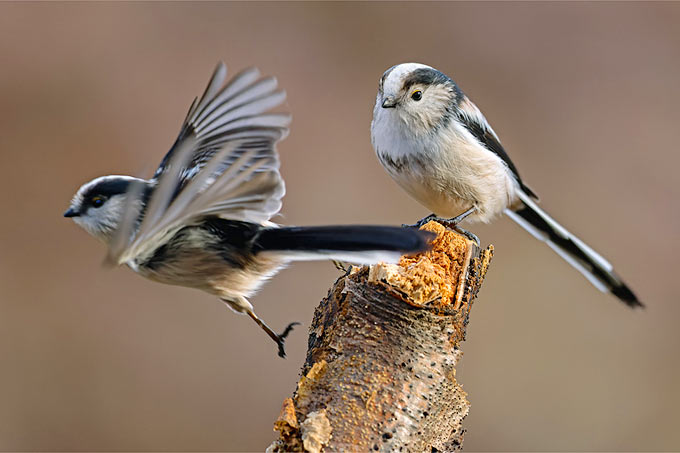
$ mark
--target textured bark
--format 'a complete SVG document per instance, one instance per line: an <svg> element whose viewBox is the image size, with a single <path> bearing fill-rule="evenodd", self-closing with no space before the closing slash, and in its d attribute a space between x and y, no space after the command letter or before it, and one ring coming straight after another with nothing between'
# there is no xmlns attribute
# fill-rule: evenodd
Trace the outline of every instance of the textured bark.
<svg viewBox="0 0 680 453"><path fill-rule="evenodd" d="M310 332L307 357L294 396L285 400L275 427L280 437L269 446L268 451L455 451L461 449L464 432L462 422L470 407L466 394L456 380L456 365L462 354L458 346L464 340L470 309L493 253L492 246L482 252L468 239L431 221L423 228L437 233L431 252L403 258L398 265L380 265L352 269L337 281L316 310Z"/></svg>

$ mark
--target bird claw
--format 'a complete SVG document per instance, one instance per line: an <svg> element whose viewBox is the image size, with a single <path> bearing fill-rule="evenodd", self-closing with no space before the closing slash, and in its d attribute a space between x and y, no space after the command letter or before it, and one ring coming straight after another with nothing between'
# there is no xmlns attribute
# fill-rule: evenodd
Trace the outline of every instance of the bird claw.
<svg viewBox="0 0 680 453"><path fill-rule="evenodd" d="M480 242L478 237L474 234L457 225L469 215L474 212L476 208L472 207L458 216L449 219L445 219L437 216L433 213L423 218L413 225L402 224L402 227L420 228L424 225L431 221L438 222L446 228L455 231L460 234L463 235L480 247Z"/></svg>
<svg viewBox="0 0 680 453"><path fill-rule="evenodd" d="M402 224L402 227L407 228L419 228L431 221L439 223L446 228L454 231L464 236L476 244L476 246L480 247L480 242L478 237L473 233L457 225L470 213L466 212L458 216L448 219L439 217L434 214L430 214L412 225L406 224Z"/></svg>
<svg viewBox="0 0 680 453"><path fill-rule="evenodd" d="M451 229L463 235L473 242L474 242L477 247L481 247L479 239L475 234L456 225Z"/></svg>
<svg viewBox="0 0 680 453"><path fill-rule="evenodd" d="M278 353L279 357L284 358L286 357L285 348L285 340L288 335L293 329L297 325L301 324L298 322L291 322L284 330L281 334L276 335L276 339L275 340L278 346Z"/></svg>
<svg viewBox="0 0 680 453"><path fill-rule="evenodd" d="M402 224L403 229L404 228L414 228L418 229L422 227L424 225L433 220L437 221L441 223L441 221L445 220L438 217L434 214L431 214L421 219L417 222L414 224Z"/></svg>
<svg viewBox="0 0 680 453"><path fill-rule="evenodd" d="M458 225L459 220L456 217L451 219L437 219L438 222L448 229L456 232L464 236L473 242L474 242L477 247L481 247L479 239L475 234L463 228Z"/></svg>
<svg viewBox="0 0 680 453"><path fill-rule="evenodd" d="M345 273L349 272L348 271L348 269L342 261L336 260L332 260L332 262L337 270L339 270Z"/></svg>

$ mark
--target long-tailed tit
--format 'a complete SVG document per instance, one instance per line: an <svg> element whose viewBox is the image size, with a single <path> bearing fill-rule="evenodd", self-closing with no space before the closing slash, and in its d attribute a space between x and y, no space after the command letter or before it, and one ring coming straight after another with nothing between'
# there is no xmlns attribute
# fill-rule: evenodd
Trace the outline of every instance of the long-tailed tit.
<svg viewBox="0 0 680 453"><path fill-rule="evenodd" d="M450 218L444 221L454 227L463 219L475 221L488 222L503 212L540 240L545 242L557 253L585 276L595 287L604 292L610 292L631 307L642 306L637 297L614 271L610 263L558 223L537 205L537 196L521 179L517 169L502 146L497 136L480 111L461 90L451 78L432 67L415 63L407 63L394 66L386 71L380 79L371 128L372 143L378 158L390 175L406 192L434 213L418 223L440 216Z"/></svg>
<svg viewBox="0 0 680 453"><path fill-rule="evenodd" d="M295 322L278 335L256 315L248 299L266 281L290 261L332 259L364 264L398 259L401 254L421 251L427 248L428 232L406 230L400 227L373 226L280 227L269 220L280 210L285 189L279 170L279 159L275 144L288 134L289 114L265 113L285 101L285 93L277 89L275 78L261 78L258 69L246 69L226 83L226 66L219 63L203 95L192 104L175 143L151 179L146 180L127 176L103 176L86 183L77 191L64 215L71 218L88 232L108 245L107 261L113 265L125 264L140 275L161 283L196 288L217 296L236 312L248 314L278 345L279 356L285 357L284 340Z"/></svg>

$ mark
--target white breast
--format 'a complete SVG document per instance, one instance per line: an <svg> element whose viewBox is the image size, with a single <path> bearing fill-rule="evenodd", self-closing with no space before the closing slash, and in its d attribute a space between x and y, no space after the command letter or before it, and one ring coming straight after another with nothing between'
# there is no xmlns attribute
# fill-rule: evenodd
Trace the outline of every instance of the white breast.
<svg viewBox="0 0 680 453"><path fill-rule="evenodd" d="M454 122L432 134L416 137L407 134L396 112L376 105L372 127L372 142L379 159L393 179L411 196L437 215L449 218L460 214L474 205L479 210L469 220L487 222L500 213L515 200L517 183L502 159L479 143L462 125Z"/></svg>

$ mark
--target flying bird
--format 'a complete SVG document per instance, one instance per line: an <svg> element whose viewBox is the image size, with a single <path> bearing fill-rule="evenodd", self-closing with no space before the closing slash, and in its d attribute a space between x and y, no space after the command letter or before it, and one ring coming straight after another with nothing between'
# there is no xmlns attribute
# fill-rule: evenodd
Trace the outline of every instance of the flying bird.
<svg viewBox="0 0 680 453"><path fill-rule="evenodd" d="M292 323L280 334L275 333L254 311L249 299L263 283L291 261L333 259L363 264L397 260L402 254L422 251L427 248L430 235L426 232L386 226L336 226L282 227L269 220L280 211L285 190L284 182L279 172L279 157L275 145L287 135L290 118L288 114L267 112L282 103L286 96L273 77L262 78L256 68L247 69L226 82L227 67L220 62L201 98L194 99L174 144L150 179L113 175L99 177L80 186L64 215L109 246L105 262L114 265L125 265L144 277L162 283L199 289L218 297L236 312L247 314L277 343L279 356L285 357L284 340L296 323Z"/></svg>

